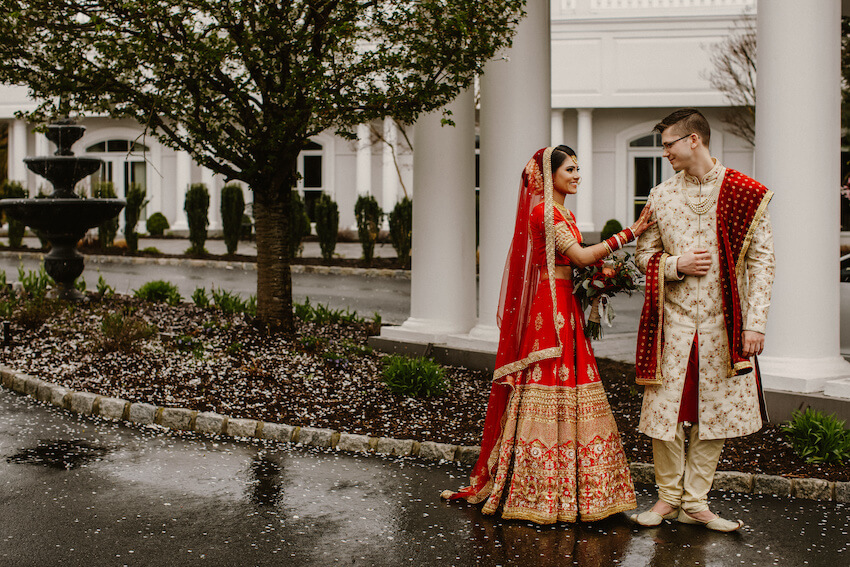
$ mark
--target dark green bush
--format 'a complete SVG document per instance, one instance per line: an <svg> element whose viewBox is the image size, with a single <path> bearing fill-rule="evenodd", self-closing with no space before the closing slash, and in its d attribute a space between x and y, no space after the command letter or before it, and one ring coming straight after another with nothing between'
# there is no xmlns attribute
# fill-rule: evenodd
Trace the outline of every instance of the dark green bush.
<svg viewBox="0 0 850 567"><path fill-rule="evenodd" d="M205 252L204 245L207 238L208 217L210 197L206 185L202 183L196 183L190 185L185 198L184 209L187 215L187 221L189 228L189 239L191 243L190 253L196 255L203 255Z"/></svg>
<svg viewBox="0 0 850 567"><path fill-rule="evenodd" d="M792 414L792 418L782 429L788 438L797 454L808 463L838 463L843 465L844 461L850 458L850 431L845 426L845 422L837 419L834 414L827 414L807 407L804 411L795 410Z"/></svg>
<svg viewBox="0 0 850 567"><path fill-rule="evenodd" d="M140 341L150 338L156 333L156 328L146 322L138 316L122 312L113 312L105 315L101 323L102 336L100 340L100 349L105 352L130 352L137 351Z"/></svg>
<svg viewBox="0 0 850 567"><path fill-rule="evenodd" d="M129 188L126 198L126 204L124 212L125 220L125 224L124 233L128 248L132 252L138 251L138 235L136 228L142 210L148 202L146 199L146 190L136 183L132 183Z"/></svg>
<svg viewBox="0 0 850 567"><path fill-rule="evenodd" d="M10 247L21 247L26 227L21 221L12 218L3 213L4 218L8 223L8 235ZM28 197L28 192L19 182L6 180L0 186L0 198L24 198Z"/></svg>
<svg viewBox="0 0 850 567"><path fill-rule="evenodd" d="M155 280L143 284L139 289L134 291L134 296L143 300L157 302L163 302L171 305L175 305L179 304L182 298L177 287L172 283L161 280Z"/></svg>
<svg viewBox="0 0 850 567"><path fill-rule="evenodd" d="M118 215L103 222L98 228L98 235L100 246L103 249L113 246L118 229L119 224ZM109 199L116 198L116 194L113 183L109 181L102 181L92 185L92 197L95 198Z"/></svg>
<svg viewBox="0 0 850 567"><path fill-rule="evenodd" d="M412 200L405 196L401 201L398 202L390 213L388 218L390 239L393 246L396 251L399 262L405 266L409 260L412 243L412 217L413 211Z"/></svg>
<svg viewBox="0 0 850 567"><path fill-rule="evenodd" d="M156 212L147 219L146 224L146 230L149 235L154 236L162 236L164 233L170 226L165 216L161 212Z"/></svg>
<svg viewBox="0 0 850 567"><path fill-rule="evenodd" d="M248 300L243 300L238 294L225 290L211 288L212 301L216 307L225 313L245 313L252 315L256 315L256 306L254 296L249 296Z"/></svg>
<svg viewBox="0 0 850 567"><path fill-rule="evenodd" d="M290 193L290 213L289 217L290 223L290 232L289 236L290 242L290 256L294 258L300 255L303 249L302 244L302 239L310 234L310 220L307 214L306 206L302 198L297 191L293 190Z"/></svg>
<svg viewBox="0 0 850 567"><path fill-rule="evenodd" d="M373 257L375 243L377 239L384 214L374 197L370 195L360 195L355 204L355 214L358 230L358 236L363 252L363 257L366 262L371 262Z"/></svg>
<svg viewBox="0 0 850 567"><path fill-rule="evenodd" d="M446 391L448 386L443 368L432 360L425 358L414 358L398 355L390 355L385 358L382 373L383 381L392 393L415 397L431 397L442 394Z"/></svg>
<svg viewBox="0 0 850 567"><path fill-rule="evenodd" d="M339 209L337 204L329 195L322 193L315 203L315 208L316 230L320 246L322 257L326 260L330 260L333 256L339 232Z"/></svg>
<svg viewBox="0 0 850 567"><path fill-rule="evenodd" d="M40 328L49 318L53 316L60 307L59 301L55 299L51 299L41 295L18 301L17 301L11 318L13 322L26 329L33 330Z"/></svg>
<svg viewBox="0 0 850 567"><path fill-rule="evenodd" d="M245 207L244 198L242 187L238 184L227 184L222 188L220 209L222 221L223 236L226 246L228 254L235 254L237 250L241 230Z"/></svg>
<svg viewBox="0 0 850 567"><path fill-rule="evenodd" d="M615 219L609 219L605 224L600 234L600 239L604 240L623 230L621 223Z"/></svg>

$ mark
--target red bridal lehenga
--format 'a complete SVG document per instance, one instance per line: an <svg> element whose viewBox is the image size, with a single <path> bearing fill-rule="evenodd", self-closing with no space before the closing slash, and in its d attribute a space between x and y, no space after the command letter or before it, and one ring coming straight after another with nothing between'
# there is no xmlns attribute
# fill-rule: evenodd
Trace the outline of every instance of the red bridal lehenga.
<svg viewBox="0 0 850 567"><path fill-rule="evenodd" d="M541 278L541 273L554 273L553 266L570 264L563 250L582 239L571 213L551 200L550 148L537 152L524 171L514 238L503 283L499 348L479 458L472 472L470 485L457 492L444 491L442 497L483 504L484 514L501 513L502 518L527 520L542 524L596 520L636 507L633 485L620 437L598 372L592 348L584 332L584 317L572 292L571 280Z"/></svg>

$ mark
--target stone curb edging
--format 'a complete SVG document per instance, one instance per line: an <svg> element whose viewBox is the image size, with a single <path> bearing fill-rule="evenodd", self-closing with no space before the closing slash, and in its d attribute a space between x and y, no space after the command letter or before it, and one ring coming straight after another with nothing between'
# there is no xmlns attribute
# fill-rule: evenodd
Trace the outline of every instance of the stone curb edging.
<svg viewBox="0 0 850 567"><path fill-rule="evenodd" d="M421 442L409 439L396 439L338 432L330 429L294 426L248 419L234 418L212 412L200 412L183 408L160 407L145 403L134 403L121 399L75 391L0 365L0 384L8 389L73 412L142 425L157 425L167 428L213 435L270 440L351 452L418 457L425 460L446 461L475 464L481 448L474 446L461 446L427 441ZM835 482L811 478L788 478L779 476L725 471L717 471L712 490L771 495L845 503L850 503L850 482ZM630 467L634 484L655 485L654 468L651 464L632 463Z"/></svg>
<svg viewBox="0 0 850 567"><path fill-rule="evenodd" d="M111 264L179 266L185 266L195 268L211 268L248 271L256 271L256 262L238 262L222 260L211 260L169 257L165 258L122 256L100 255L85 255L86 261L92 264ZM410 279L410 271L399 269L375 268L359 268L340 266L330 266L295 264L290 265L292 273L304 273L328 275L352 275L374 277L385 277L405 279ZM39 259L44 257L44 252L0 251L0 257L11 257Z"/></svg>

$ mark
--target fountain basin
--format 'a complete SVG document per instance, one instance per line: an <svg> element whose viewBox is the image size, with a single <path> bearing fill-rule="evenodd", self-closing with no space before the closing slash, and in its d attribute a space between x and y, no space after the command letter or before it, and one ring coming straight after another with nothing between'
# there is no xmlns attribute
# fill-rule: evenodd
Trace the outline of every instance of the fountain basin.
<svg viewBox="0 0 850 567"><path fill-rule="evenodd" d="M74 193L74 188L79 181L99 170L103 161L98 158L70 156L57 156L46 157L32 157L23 159L28 169L45 178L54 186L54 192L49 196L60 198L73 199L78 198Z"/></svg>
<svg viewBox="0 0 850 567"><path fill-rule="evenodd" d="M0 208L9 216L47 235L77 235L77 241L84 235L86 231L119 214L126 203L123 199L84 199L77 198L9 199L0 200Z"/></svg>

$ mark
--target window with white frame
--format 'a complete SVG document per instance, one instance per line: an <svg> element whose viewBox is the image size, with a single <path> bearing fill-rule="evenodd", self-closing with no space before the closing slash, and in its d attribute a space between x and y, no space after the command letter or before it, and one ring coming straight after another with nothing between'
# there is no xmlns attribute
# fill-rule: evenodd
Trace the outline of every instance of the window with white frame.
<svg viewBox="0 0 850 567"><path fill-rule="evenodd" d="M674 173L668 161L662 157L661 135L657 133L651 133L634 138L629 142L628 151L628 176L631 202L629 222L633 222L640 214L648 199L650 190Z"/></svg>
<svg viewBox="0 0 850 567"><path fill-rule="evenodd" d="M122 139L110 139L86 147L86 153L102 159L103 163L99 171L92 176L90 182L94 185L101 182L112 182L117 196L121 198L126 197L130 184L137 184L143 189L147 190L147 170L144 155L150 149L146 146L130 140Z"/></svg>
<svg viewBox="0 0 850 567"><path fill-rule="evenodd" d="M300 176L298 183L298 188L303 197L310 222L315 222L315 203L324 190L323 159L324 146L310 140L299 155L298 164L298 172Z"/></svg>

